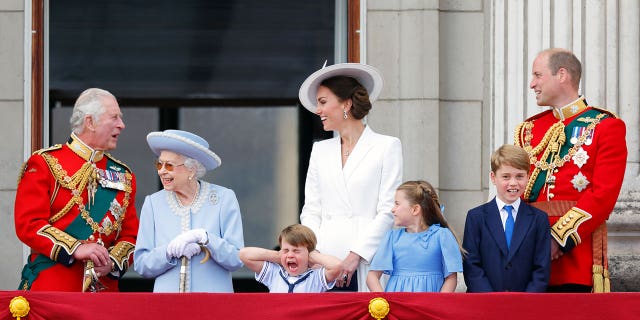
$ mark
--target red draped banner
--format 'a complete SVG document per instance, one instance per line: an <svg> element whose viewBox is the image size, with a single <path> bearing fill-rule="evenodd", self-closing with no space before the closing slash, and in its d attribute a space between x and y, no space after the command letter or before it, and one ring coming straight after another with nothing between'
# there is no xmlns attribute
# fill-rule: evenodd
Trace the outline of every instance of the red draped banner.
<svg viewBox="0 0 640 320"><path fill-rule="evenodd" d="M505 319L509 318L542 320L555 319L637 319L640 315L640 293L570 294L489 293L485 294L450 293L343 293L297 294L242 293L228 294L202 293L177 294L147 293L79 293L12 291L0 291L0 319L14 319L9 309L10 302L14 297L21 296L27 300L30 308L28 315L22 319L30 320L41 319L257 319L265 320L274 319L373 319L369 313L369 303L373 298L382 297L388 301L390 311L385 319Z"/></svg>

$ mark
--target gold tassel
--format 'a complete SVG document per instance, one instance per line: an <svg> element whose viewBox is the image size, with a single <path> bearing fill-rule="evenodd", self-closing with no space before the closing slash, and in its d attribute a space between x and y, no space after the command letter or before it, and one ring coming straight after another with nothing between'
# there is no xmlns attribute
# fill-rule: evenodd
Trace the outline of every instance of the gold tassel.
<svg viewBox="0 0 640 320"><path fill-rule="evenodd" d="M611 292L610 279L608 269L604 269L604 292Z"/></svg>
<svg viewBox="0 0 640 320"><path fill-rule="evenodd" d="M593 273L593 292L596 293L600 293L604 292L603 266L598 265L593 265L592 269Z"/></svg>

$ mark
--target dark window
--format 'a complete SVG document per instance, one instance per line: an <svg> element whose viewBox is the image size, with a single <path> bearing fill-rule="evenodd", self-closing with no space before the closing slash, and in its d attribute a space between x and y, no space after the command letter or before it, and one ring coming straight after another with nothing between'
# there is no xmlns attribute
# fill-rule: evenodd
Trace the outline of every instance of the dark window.
<svg viewBox="0 0 640 320"><path fill-rule="evenodd" d="M274 247L281 228L298 220L307 165L312 140L332 134L322 132L320 124L311 113L298 106L298 89L305 77L322 66L325 60L332 65L334 53L335 0L310 1L258 0L216 1L209 0L157 1L125 0L91 1L67 0L50 2L50 51L49 55L51 116L50 121L51 143L64 143L70 131L68 121L74 100L81 91L90 87L99 87L110 91L117 97L124 115L126 127L113 154L132 168L138 180L136 207L140 210L145 196L160 189L157 174L152 165L154 157L146 143L147 132L174 128L188 130L203 136L222 159L222 166L207 175L204 180L233 189L237 194L243 217L245 244L249 246ZM257 290L251 273L244 269L234 274L237 291ZM130 272L123 283L126 291L150 289L150 284Z"/></svg>

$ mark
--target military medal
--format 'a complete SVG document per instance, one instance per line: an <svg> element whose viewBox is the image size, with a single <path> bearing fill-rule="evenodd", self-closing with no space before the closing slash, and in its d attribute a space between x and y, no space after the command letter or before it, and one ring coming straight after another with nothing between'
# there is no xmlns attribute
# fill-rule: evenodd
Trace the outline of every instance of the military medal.
<svg viewBox="0 0 640 320"><path fill-rule="evenodd" d="M579 138L583 133L585 129L585 127L574 127L571 135L570 142L575 145L578 141Z"/></svg>
<svg viewBox="0 0 640 320"><path fill-rule="evenodd" d="M110 205L110 210L112 214L116 220L119 220L121 215L124 213L124 209L122 207L118 202L115 198Z"/></svg>
<svg viewBox="0 0 640 320"><path fill-rule="evenodd" d="M579 173L575 175L571 181L571 184L572 182L574 188L581 192L586 189L587 185L590 183L584 175L580 172L577 172Z"/></svg>
<svg viewBox="0 0 640 320"><path fill-rule="evenodd" d="M595 124L599 123L600 119L603 115L599 115L595 118L587 117L577 119L578 121L590 124L588 128L583 128L587 130L585 133L586 135L584 142L585 145L591 145L592 141L593 131L595 127L595 126L591 124Z"/></svg>
<svg viewBox="0 0 640 320"><path fill-rule="evenodd" d="M125 190L125 173L112 170L105 170L99 169L100 183L102 187L112 189L121 190Z"/></svg>
<svg viewBox="0 0 640 320"><path fill-rule="evenodd" d="M585 164L589 158L589 156L585 150L581 147L573 156L572 159L575 165L579 167L580 168Z"/></svg>
<svg viewBox="0 0 640 320"><path fill-rule="evenodd" d="M589 130L588 134L585 141L585 145L591 145L592 143L593 130Z"/></svg>

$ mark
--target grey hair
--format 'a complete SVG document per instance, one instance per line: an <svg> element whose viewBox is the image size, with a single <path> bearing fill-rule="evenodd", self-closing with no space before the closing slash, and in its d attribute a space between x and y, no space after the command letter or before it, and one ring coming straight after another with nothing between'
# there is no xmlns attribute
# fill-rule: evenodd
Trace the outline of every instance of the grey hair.
<svg viewBox="0 0 640 320"><path fill-rule="evenodd" d="M84 119L86 115L90 115L95 123L97 120L105 111L103 104L103 100L110 97L116 99L109 91L97 88L89 88L82 92L76 101L74 107L70 120L71 131L76 134L81 134L83 130Z"/></svg>
<svg viewBox="0 0 640 320"><path fill-rule="evenodd" d="M202 163L197 160L185 156L185 158L184 165L189 169L195 170L195 175L197 179L200 179L205 176L206 173L206 169Z"/></svg>

